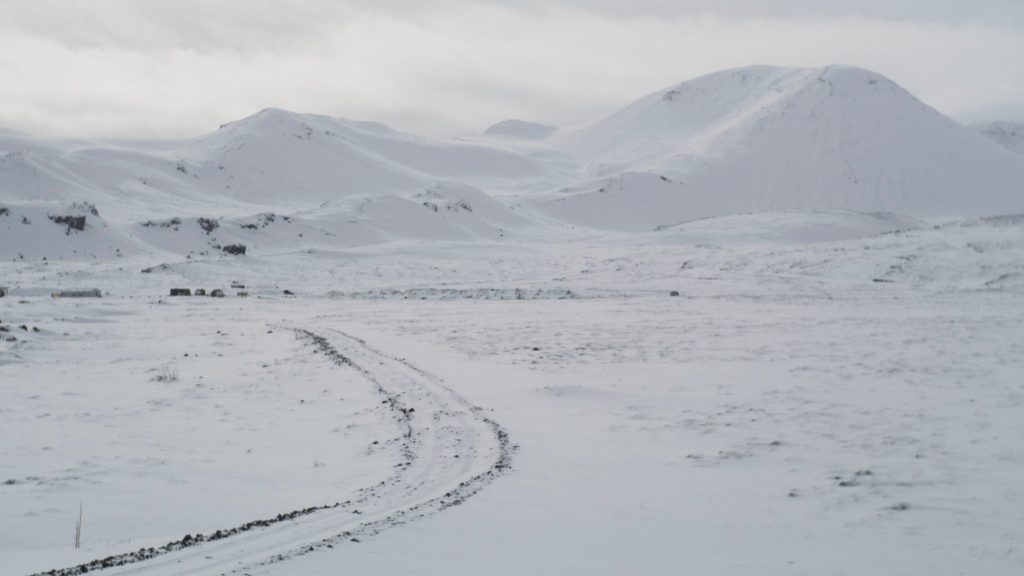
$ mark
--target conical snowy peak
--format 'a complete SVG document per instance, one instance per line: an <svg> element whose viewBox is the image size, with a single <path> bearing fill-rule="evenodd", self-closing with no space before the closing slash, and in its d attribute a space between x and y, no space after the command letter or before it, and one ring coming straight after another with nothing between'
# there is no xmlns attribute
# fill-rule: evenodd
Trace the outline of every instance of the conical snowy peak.
<svg viewBox="0 0 1024 576"><path fill-rule="evenodd" d="M810 69L756 67L716 72L649 95L603 120L564 136L564 143L595 181L572 189L582 192L573 200L560 199L556 205L559 216L571 219L577 214L601 214L591 203L606 205L613 213L631 209L629 229L640 229L703 217L771 210L825 210L882 211L933 217L1024 211L1024 159L944 116L884 76L856 67L838 66ZM642 174L665 176L650 179Z"/></svg>
<svg viewBox="0 0 1024 576"><path fill-rule="evenodd" d="M674 155L711 155L730 143L726 136L736 130L743 131L766 119L803 109L848 108L853 116L863 112L855 108L901 108L921 110L931 110L885 76L860 68L835 65L812 69L759 66L715 72L648 95L614 114L568 136L567 140L571 149L583 159L618 164Z"/></svg>

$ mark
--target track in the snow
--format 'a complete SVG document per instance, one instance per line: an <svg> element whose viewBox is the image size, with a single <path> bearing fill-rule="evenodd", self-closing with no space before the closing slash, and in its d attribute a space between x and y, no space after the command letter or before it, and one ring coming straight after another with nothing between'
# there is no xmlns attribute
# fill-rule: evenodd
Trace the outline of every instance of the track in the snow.
<svg viewBox="0 0 1024 576"><path fill-rule="evenodd" d="M105 575L195 576L200 575L238 574L324 548L333 548L424 517L464 502L510 468L513 448L503 428L433 376L403 360L372 348L362 339L334 330L335 342L307 330L297 329L296 334L335 365L355 369L374 385L401 429L401 459L390 479L359 491L347 501L298 510L213 533L191 535L157 548L147 548L71 567L39 573L33 576L70 576L102 570Z"/></svg>

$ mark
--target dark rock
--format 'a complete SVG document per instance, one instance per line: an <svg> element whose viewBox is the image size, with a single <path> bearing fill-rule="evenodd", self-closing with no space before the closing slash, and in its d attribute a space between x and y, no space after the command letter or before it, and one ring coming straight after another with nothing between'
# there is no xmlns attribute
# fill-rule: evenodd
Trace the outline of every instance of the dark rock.
<svg viewBox="0 0 1024 576"><path fill-rule="evenodd" d="M167 220L159 221L154 221L152 220L141 223L143 227L152 227L169 228L173 228L177 231L177 228L182 222L180 218L175 217Z"/></svg>
<svg viewBox="0 0 1024 576"><path fill-rule="evenodd" d="M205 231L208 235L214 230L219 227L219 221L215 219L202 218L198 218L197 222L201 229Z"/></svg>
<svg viewBox="0 0 1024 576"><path fill-rule="evenodd" d="M86 224L86 215L52 215L48 214L48 218L55 223L65 225L67 226L66 234L70 236L72 230L79 231L84 231Z"/></svg>
<svg viewBox="0 0 1024 576"><path fill-rule="evenodd" d="M99 215L98 211L95 205L91 203L87 202L77 202L72 204L72 208L84 212L86 212L98 217Z"/></svg>

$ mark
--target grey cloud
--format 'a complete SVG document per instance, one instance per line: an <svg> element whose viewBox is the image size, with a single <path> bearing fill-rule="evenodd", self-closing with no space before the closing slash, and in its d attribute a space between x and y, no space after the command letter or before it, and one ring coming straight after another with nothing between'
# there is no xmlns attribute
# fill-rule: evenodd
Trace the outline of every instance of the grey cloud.
<svg viewBox="0 0 1024 576"><path fill-rule="evenodd" d="M836 17L861 17L965 25L974 23L1002 27L1024 27L1024 2L1015 0L771 0L491 0L287 0L35 0L5 3L0 31L31 35L76 48L116 47L135 50L181 48L199 51L227 50L250 51L269 51L306 43L328 34L343 34L359 14L376 14L417 23L440 11L456 12L482 5L496 6L513 12L544 15L564 8L619 18L678 18L710 14L729 19Z"/></svg>
<svg viewBox="0 0 1024 576"><path fill-rule="evenodd" d="M752 0L731 2L638 0L634 2L507 0L412 2L405 0L298 1L256 0L36 0L6 4L0 23L0 121L2 127L48 134L100 136L181 136L198 134L267 106L387 122L406 130L451 134L474 131L511 116L562 126L594 119L643 94L716 69L754 64L817 66L833 63L853 64L883 72L947 114L983 110L1024 101L1024 68L1006 64L1024 53L1024 29L1006 25L1020 10L1002 0L980 0L969 10L939 3L902 2L892 18L879 17L888 5L876 2L858 10L849 0L827 3L785 0L767 5ZM987 13L1000 25L969 24L974 15ZM921 19L900 19L916 5L921 9Z"/></svg>
<svg viewBox="0 0 1024 576"><path fill-rule="evenodd" d="M971 1L951 0L447 0L446 4L457 4L461 1L498 5L512 9L529 9L541 12L560 7L567 7L620 17L673 17L709 14L730 18L858 17L941 23L959 25L975 23L996 26L1024 26L1024 3L1019 0L975 0ZM426 3L409 0L369 0L358 4L398 12L418 9Z"/></svg>
<svg viewBox="0 0 1024 576"><path fill-rule="evenodd" d="M290 0L286 2L271 0L129 0L34 0L30 2L12 3L4 7L4 17L0 19L0 31L46 39L54 43L77 49L93 49L114 48L137 51L168 49L187 49L202 52L225 50L256 52L279 50L315 39L342 25L355 9L347 3L318 0Z"/></svg>

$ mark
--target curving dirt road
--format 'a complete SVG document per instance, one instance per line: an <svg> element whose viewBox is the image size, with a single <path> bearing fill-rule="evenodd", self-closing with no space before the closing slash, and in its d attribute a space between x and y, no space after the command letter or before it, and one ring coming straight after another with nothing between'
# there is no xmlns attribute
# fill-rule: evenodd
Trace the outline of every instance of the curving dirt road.
<svg viewBox="0 0 1024 576"><path fill-rule="evenodd" d="M238 574L324 548L334 548L441 511L464 502L510 468L513 447L502 427L433 376L403 360L369 346L365 341L340 331L332 331L326 336L297 328L296 334L314 350L339 367L357 370L375 386L402 431L400 457L395 473L383 483L362 489L347 501L302 509L207 534L190 535L158 548L149 548L35 575L67 576L102 570L104 574L168 576Z"/></svg>

